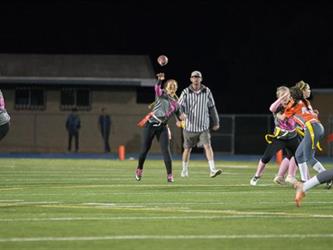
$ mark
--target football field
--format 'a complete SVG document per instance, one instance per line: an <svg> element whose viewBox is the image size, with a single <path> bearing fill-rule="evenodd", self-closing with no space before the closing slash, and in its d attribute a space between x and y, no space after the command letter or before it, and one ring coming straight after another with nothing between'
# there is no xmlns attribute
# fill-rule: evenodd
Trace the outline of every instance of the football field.
<svg viewBox="0 0 333 250"><path fill-rule="evenodd" d="M256 187L249 186L249 181L255 171L257 162L216 161L217 167L223 169L222 175L210 179L207 161L190 161L190 178L180 178L181 161L173 161L175 183L167 183L163 160L146 160L143 179L139 183L133 178L137 162L132 161L77 159L22 159L0 158L0 249L132 249L138 250L145 249L189 249L193 250L212 249L307 249L311 250L332 249L333 243L333 190L326 190L323 184L309 191L300 208L296 207L293 200L295 193L291 186L276 185L272 181L277 171L275 163L270 164ZM333 164L324 164L326 168L333 168Z"/></svg>

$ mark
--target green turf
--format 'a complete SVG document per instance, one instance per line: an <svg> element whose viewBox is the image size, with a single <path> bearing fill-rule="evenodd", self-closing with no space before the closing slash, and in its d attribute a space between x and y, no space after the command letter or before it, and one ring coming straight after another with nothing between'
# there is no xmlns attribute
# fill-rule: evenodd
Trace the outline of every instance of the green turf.
<svg viewBox="0 0 333 250"><path fill-rule="evenodd" d="M179 161L174 162L175 183L167 183L165 171L162 161L147 160L143 179L139 183L133 178L137 161L33 159L0 159L0 249L136 249L189 249L193 250L210 249L304 249L331 249L333 245L333 190L326 190L323 185L309 191L305 198L301 208L296 208L293 200L295 192L290 186L279 186L271 182L278 169L274 163L268 166L263 177L256 187L250 187L249 181L255 171L256 162L232 162L216 161L217 166L224 170L223 174L215 178L209 178L208 166L206 161L191 161L190 177L185 179L179 177L181 166ZM333 164L326 164L326 168L332 168Z"/></svg>

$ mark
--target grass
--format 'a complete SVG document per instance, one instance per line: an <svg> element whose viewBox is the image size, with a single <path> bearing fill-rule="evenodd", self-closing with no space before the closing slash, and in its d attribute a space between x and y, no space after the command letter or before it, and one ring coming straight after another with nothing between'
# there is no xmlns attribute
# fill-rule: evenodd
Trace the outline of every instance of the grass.
<svg viewBox="0 0 333 250"><path fill-rule="evenodd" d="M332 191L319 186L309 191L305 198L301 208L296 208L293 200L295 192L290 186L278 186L272 182L277 169L274 163L268 166L264 175L256 187L250 187L249 181L255 171L256 162L234 162L216 161L217 166L224 170L223 174L215 178L209 178L208 166L206 161L191 161L190 178L180 178L181 161L174 161L175 183L167 183L163 162L158 160L147 160L145 167L144 176L141 182L134 181L135 161L36 159L0 159L0 249L134 249L138 250L145 249L273 249L331 249L333 242L333 200ZM328 168L332 168L333 164L324 164Z"/></svg>

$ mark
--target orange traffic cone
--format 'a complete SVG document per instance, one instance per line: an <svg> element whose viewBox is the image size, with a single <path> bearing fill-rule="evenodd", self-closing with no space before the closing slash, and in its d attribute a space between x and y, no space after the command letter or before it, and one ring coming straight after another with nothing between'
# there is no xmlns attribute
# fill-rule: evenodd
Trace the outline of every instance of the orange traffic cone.
<svg viewBox="0 0 333 250"><path fill-rule="evenodd" d="M126 159L125 154L126 156L125 147L124 145L119 145L118 150L118 156L119 160L124 160Z"/></svg>

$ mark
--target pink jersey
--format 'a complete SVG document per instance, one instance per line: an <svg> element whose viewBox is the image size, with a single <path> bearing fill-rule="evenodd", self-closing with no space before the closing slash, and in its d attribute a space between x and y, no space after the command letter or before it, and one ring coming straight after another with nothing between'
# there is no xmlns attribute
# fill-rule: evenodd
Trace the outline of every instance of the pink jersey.
<svg viewBox="0 0 333 250"><path fill-rule="evenodd" d="M2 95L0 95L0 109L5 109L5 103L4 99Z"/></svg>
<svg viewBox="0 0 333 250"><path fill-rule="evenodd" d="M284 130L289 131L294 131L296 127L296 123L294 119L290 118L287 118L283 120L278 120L278 127L279 127Z"/></svg>

